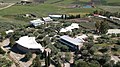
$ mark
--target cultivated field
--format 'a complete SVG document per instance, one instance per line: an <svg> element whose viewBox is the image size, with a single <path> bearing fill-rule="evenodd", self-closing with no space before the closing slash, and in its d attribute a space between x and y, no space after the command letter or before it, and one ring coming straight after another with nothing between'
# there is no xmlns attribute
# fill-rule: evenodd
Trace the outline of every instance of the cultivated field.
<svg viewBox="0 0 120 67"><path fill-rule="evenodd" d="M7 15L14 15L23 14L30 13L40 16L38 17L47 16L50 14L73 14L71 15L79 14L83 15L91 13L96 10L100 10L102 9L107 11L116 12L120 12L120 7L118 6L108 6L104 5L100 6L99 4L98 8L81 8L81 6L87 5L90 1L91 0L46 0L48 1L44 1L46 2L42 4L37 4L23 5L17 4L13 6L6 9L0 10L0 13L1 19L6 21L7 20L3 19L4 17L7 18L8 20L12 20L19 23L19 22L23 22L25 21L20 21L15 19L11 17L12 18L8 17L5 17ZM120 0L106 0L107 4L109 5L111 3L119 3L116 5L119 5ZM15 3L21 1L19 0L0 0L1 1L5 2L6 3ZM74 6L79 5L80 7L76 7Z"/></svg>

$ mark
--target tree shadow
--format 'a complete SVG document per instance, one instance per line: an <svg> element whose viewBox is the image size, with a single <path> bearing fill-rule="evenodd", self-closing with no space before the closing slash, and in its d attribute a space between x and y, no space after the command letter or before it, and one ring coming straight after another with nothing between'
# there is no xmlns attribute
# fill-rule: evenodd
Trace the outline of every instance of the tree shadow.
<svg viewBox="0 0 120 67"><path fill-rule="evenodd" d="M29 60L25 57L24 57L20 59L20 61L25 62L27 62Z"/></svg>

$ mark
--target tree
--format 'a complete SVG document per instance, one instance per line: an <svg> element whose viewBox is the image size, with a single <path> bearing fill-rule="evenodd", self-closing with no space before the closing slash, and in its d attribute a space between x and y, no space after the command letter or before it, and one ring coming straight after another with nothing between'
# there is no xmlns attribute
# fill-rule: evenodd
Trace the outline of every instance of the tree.
<svg viewBox="0 0 120 67"><path fill-rule="evenodd" d="M114 65L114 61L112 59L110 62L106 62L103 66L104 67L113 67Z"/></svg>
<svg viewBox="0 0 120 67"><path fill-rule="evenodd" d="M87 42L89 43L85 43L83 44L87 47L88 51L94 44L93 42Z"/></svg>
<svg viewBox="0 0 120 67"><path fill-rule="evenodd" d="M120 67L120 62L118 62L113 66L116 67Z"/></svg>
<svg viewBox="0 0 120 67"><path fill-rule="evenodd" d="M0 67L10 67L12 65L12 61L9 60L5 58L0 58Z"/></svg>
<svg viewBox="0 0 120 67"><path fill-rule="evenodd" d="M97 33L103 34L107 33L107 31L109 27L108 23L105 21L100 21L102 22L98 21L95 23L95 25Z"/></svg>
<svg viewBox="0 0 120 67"><path fill-rule="evenodd" d="M108 46L104 47L98 51L100 51L100 52L104 53L110 50L110 47Z"/></svg>
<svg viewBox="0 0 120 67"><path fill-rule="evenodd" d="M81 17L79 13L77 16L76 14L76 18L80 18Z"/></svg>
<svg viewBox="0 0 120 67"><path fill-rule="evenodd" d="M99 64L91 63L87 64L90 66L88 67L100 67Z"/></svg>
<svg viewBox="0 0 120 67"><path fill-rule="evenodd" d="M75 61L74 66L75 67L89 67L87 62L85 62L81 60L82 61L79 60L77 61Z"/></svg>
<svg viewBox="0 0 120 67"><path fill-rule="evenodd" d="M65 60L69 62L71 58L71 54L69 53L65 53Z"/></svg>
<svg viewBox="0 0 120 67"><path fill-rule="evenodd" d="M58 61L57 67L62 67L59 60Z"/></svg>
<svg viewBox="0 0 120 67"><path fill-rule="evenodd" d="M15 44L15 39L12 37L10 37L10 42L9 46L12 48Z"/></svg>
<svg viewBox="0 0 120 67"><path fill-rule="evenodd" d="M97 10L93 12L95 13L93 14L99 14L99 11Z"/></svg>
<svg viewBox="0 0 120 67"><path fill-rule="evenodd" d="M106 54L102 56L98 61L100 64L100 65L104 65L106 62L110 61L110 56Z"/></svg>
<svg viewBox="0 0 120 67"><path fill-rule="evenodd" d="M92 56L97 50L97 48L93 47L91 47L89 51L89 52Z"/></svg>
<svg viewBox="0 0 120 67"><path fill-rule="evenodd" d="M31 67L41 67L41 62L39 56L35 56L37 57L33 60Z"/></svg>
<svg viewBox="0 0 120 67"><path fill-rule="evenodd" d="M5 54L5 52L0 46L0 54Z"/></svg>
<svg viewBox="0 0 120 67"><path fill-rule="evenodd" d="M51 66L50 65L51 61L50 63L51 59L50 61L50 55L48 51L48 55L47 57L47 52L45 52L45 67Z"/></svg>
<svg viewBox="0 0 120 67"><path fill-rule="evenodd" d="M62 52L63 51L68 51L69 49L69 47L65 45L61 44L59 44L59 46Z"/></svg>
<svg viewBox="0 0 120 67"><path fill-rule="evenodd" d="M25 57L26 62L27 61L31 60L29 59L32 58L32 54L33 53L29 52L27 54L26 52L24 59Z"/></svg>
<svg viewBox="0 0 120 67"><path fill-rule="evenodd" d="M48 51L48 66L50 66L51 60L50 59L50 55Z"/></svg>
<svg viewBox="0 0 120 67"><path fill-rule="evenodd" d="M120 40L117 40L117 44L119 44L120 46Z"/></svg>
<svg viewBox="0 0 120 67"><path fill-rule="evenodd" d="M98 32L99 34L100 25L100 21L97 21L95 24L97 34Z"/></svg>
<svg viewBox="0 0 120 67"><path fill-rule="evenodd" d="M100 34L106 34L109 27L108 23L104 21L105 22L101 22L100 25L100 29L99 30Z"/></svg>
<svg viewBox="0 0 120 67"><path fill-rule="evenodd" d="M45 67L46 67L50 66L48 64L48 59L46 53L48 52L45 52Z"/></svg>
<svg viewBox="0 0 120 67"><path fill-rule="evenodd" d="M93 36L89 36L87 40L89 42L93 42L94 38Z"/></svg>

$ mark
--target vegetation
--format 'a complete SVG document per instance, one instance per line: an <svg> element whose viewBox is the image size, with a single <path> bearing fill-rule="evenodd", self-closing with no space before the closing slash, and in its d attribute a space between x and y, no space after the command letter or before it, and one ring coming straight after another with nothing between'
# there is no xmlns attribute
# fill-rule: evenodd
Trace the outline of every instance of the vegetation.
<svg viewBox="0 0 120 67"><path fill-rule="evenodd" d="M30 52L26 53L26 54L24 58L25 61L29 61L32 57L32 53Z"/></svg>
<svg viewBox="0 0 120 67"><path fill-rule="evenodd" d="M108 29L111 28L120 28L119 25L120 25L119 20L112 20L111 21L110 16L120 17L119 8L119 2L118 0L100 0L101 6L100 5L96 5L95 4L96 8L83 8L83 6L88 5L89 5L90 1L91 0L46 0L44 3L40 4L34 4L36 3L22 5L18 3L11 7L3 10L0 10L0 36L0 41L1 41L5 38L9 38L10 40L10 47L12 47L15 45L15 41L17 41L20 37L25 36L36 37L36 41L46 48L50 48L51 50L51 54L41 53L34 59L32 64L31 67L41 67L41 59L43 63L44 61L45 63L45 67L49 67L51 63L57 67L61 67L61 64L66 62L71 63L69 62L71 58L72 57L74 57L73 67L118 67L120 66L120 62L114 63L114 59L113 61L110 60L112 55L113 56L119 56L120 54L120 39L119 41L120 34L106 34ZM64 44L59 41L59 36L66 35L68 35L74 38L75 37L82 34L86 34L88 37L83 44L82 48L81 49L76 51L72 50L71 49L70 47ZM61 18L57 19L60 23L50 23L42 24L38 26L34 27L29 25L28 23L29 21L35 19L32 17L25 17L25 14L36 14L35 18L46 16L50 14L61 14L66 16ZM67 20L76 19L85 18L89 15L94 15L92 14L97 14L102 15L107 17L109 18L105 19L94 17L88 19L91 21L85 22L78 22L78 23L80 27L79 29L73 29L71 33L70 31L63 33L59 32L61 28L64 28L70 26L75 21L70 22ZM1 66L5 67L9 67L11 64L10 60L5 62L6 59L1 59L0 62ZM29 53L26 53L24 58L27 62L32 57L32 53L28 52ZM15 31L15 32L7 34L4 32L11 29ZM17 2L17 0L5 0L3 1L6 2ZM95 40L93 36L95 33L95 35L99 35L102 37L99 37ZM0 54L5 54L5 53L1 48L0 50ZM113 8L115 9L110 9L108 8ZM74 53L73 56L72 55L71 53ZM117 6L118 6L118 7L114 7Z"/></svg>
<svg viewBox="0 0 120 67"><path fill-rule="evenodd" d="M0 66L3 67L8 67L12 65L12 63L9 59L5 58L0 58Z"/></svg>
<svg viewBox="0 0 120 67"><path fill-rule="evenodd" d="M41 62L39 56L37 56L33 61L31 67L41 67Z"/></svg>

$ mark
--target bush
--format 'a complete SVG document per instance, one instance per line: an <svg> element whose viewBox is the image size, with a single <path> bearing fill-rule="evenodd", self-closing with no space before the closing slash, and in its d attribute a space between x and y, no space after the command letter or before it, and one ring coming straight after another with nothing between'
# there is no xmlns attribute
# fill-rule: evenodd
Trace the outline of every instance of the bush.
<svg viewBox="0 0 120 67"><path fill-rule="evenodd" d="M0 54L5 54L6 53L0 46Z"/></svg>
<svg viewBox="0 0 120 67"><path fill-rule="evenodd" d="M26 61L28 61L32 58L32 54L33 53L29 52L27 53L26 53L24 58L25 58Z"/></svg>

